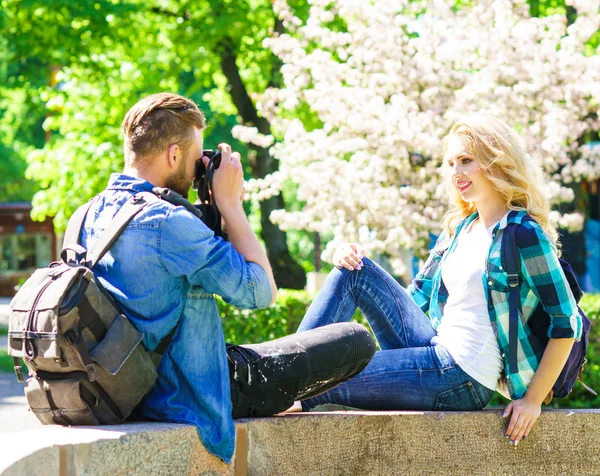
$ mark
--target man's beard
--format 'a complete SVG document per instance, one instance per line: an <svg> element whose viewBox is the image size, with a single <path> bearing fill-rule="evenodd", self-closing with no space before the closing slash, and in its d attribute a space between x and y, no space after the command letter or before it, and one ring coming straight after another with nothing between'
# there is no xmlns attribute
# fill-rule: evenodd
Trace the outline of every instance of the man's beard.
<svg viewBox="0 0 600 476"><path fill-rule="evenodd" d="M188 197L189 189L191 185L191 179L187 179L186 174L186 161L184 157L178 169L167 179L165 184L167 188L171 189L178 193L187 199Z"/></svg>

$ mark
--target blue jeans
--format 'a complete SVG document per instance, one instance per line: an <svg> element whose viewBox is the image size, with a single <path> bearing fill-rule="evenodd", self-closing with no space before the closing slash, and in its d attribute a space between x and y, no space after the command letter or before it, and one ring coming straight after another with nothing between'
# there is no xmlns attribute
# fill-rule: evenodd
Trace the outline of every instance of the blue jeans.
<svg viewBox="0 0 600 476"><path fill-rule="evenodd" d="M443 346L436 344L436 333L427 317L402 287L382 267L364 257L361 271L353 271L334 269L327 278L320 292L310 307L299 328L299 332L333 323L350 321L358 306L366 317L379 343L380 348L363 371L348 381L322 394L301 402L305 411L317 405L331 403L373 410L479 410L487 404L494 392L473 379L461 369Z"/></svg>

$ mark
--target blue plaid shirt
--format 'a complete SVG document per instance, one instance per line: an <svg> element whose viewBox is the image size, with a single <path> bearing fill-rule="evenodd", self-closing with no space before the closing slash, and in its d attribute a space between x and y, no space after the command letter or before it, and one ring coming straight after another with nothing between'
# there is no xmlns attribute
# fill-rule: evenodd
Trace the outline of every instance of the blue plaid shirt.
<svg viewBox="0 0 600 476"><path fill-rule="evenodd" d="M581 338L582 322L577 309L577 305L558 260L556 245L535 221L523 221L526 211L511 211L495 226L482 280L484 292L487 298L488 312L504 363L504 376L497 390L509 398L518 399L523 397L541 360L543 352L535 352L531 342L531 332L526 323L540 301L550 319L548 338ZM455 248L460 231L478 217L477 212L463 220L458 226L451 240L443 231L424 266L408 288L410 295L424 312L428 312L434 328L438 326L442 318L448 293L442 279L442 269L445 259ZM519 321L518 372L511 374L509 370L509 350L508 341L509 315L507 274L501 266L501 246L503 230L510 223L520 224L517 230L522 277L520 291L522 314Z"/></svg>

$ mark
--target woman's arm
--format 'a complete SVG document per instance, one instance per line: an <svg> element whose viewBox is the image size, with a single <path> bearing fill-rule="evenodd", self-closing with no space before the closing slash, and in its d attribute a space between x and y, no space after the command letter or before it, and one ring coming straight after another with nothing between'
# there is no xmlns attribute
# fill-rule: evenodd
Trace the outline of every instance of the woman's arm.
<svg viewBox="0 0 600 476"><path fill-rule="evenodd" d="M519 226L515 235L521 257L523 278L531 288L550 319L548 331L549 340L538 367L523 398L511 402L505 410L504 416L512 414L506 434L513 444L517 444L523 437L527 436L541 411L541 405L552 388L564 366L576 338L580 336L582 325L576 303L557 256L556 247L536 222L526 221Z"/></svg>
<svg viewBox="0 0 600 476"><path fill-rule="evenodd" d="M506 433L512 444L516 444L527 436L541 412L541 405L551 390L567 360L575 339L550 339L543 354L542 359L523 398L512 402L505 409L503 417L512 414Z"/></svg>

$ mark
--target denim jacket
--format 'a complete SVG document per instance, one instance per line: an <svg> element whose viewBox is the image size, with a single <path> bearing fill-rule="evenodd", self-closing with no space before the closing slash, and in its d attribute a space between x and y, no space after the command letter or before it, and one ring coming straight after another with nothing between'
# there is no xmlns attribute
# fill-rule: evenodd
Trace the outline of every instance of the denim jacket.
<svg viewBox="0 0 600 476"><path fill-rule="evenodd" d="M530 340L532 334L526 323L540 302L550 317L548 338L581 338L582 322L577 309L577 305L558 260L556 246L535 221L523 221L526 211L511 211L495 226L482 280L491 324L497 339L503 361L506 378L506 386L501 385L496 389L506 396L516 400L523 397L541 360L543 353L535 352ZM435 329L442 319L448 292L442 280L442 267L446 258L455 248L460 231L478 217L477 212L462 220L450 241L443 231L424 266L410 285L408 290L413 299L424 312L428 311ZM510 223L520 224L517 232L522 276L520 291L522 313L518 330L518 373L509 373L509 352L508 341L509 317L507 273L503 269L501 263L501 246L503 230Z"/></svg>
<svg viewBox="0 0 600 476"><path fill-rule="evenodd" d="M155 386L138 407L140 416L155 420L194 424L204 445L208 451L229 463L234 452L235 432L231 411L229 376L222 325L213 294L220 295L227 302L243 308L267 307L273 297L266 272L257 264L248 262L227 242L218 237L197 218L184 208L161 201L150 205L135 217L112 247L94 269L99 280L119 303L123 312L144 335L143 344L152 351L173 328L178 327L158 368L158 378ZM153 185L141 179L113 173L106 189L100 194L87 215L79 243L89 249L129 197L134 193L152 190Z"/></svg>

